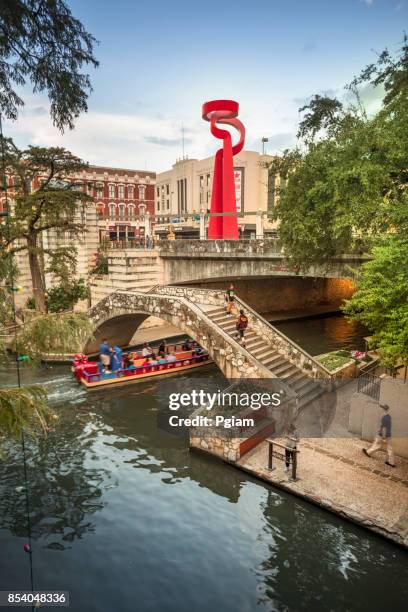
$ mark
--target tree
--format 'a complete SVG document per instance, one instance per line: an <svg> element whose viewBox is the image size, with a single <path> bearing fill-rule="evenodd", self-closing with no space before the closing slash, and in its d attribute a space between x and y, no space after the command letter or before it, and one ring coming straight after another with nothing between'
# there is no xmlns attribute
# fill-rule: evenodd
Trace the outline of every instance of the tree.
<svg viewBox="0 0 408 612"><path fill-rule="evenodd" d="M20 388L0 388L0 445L3 440L8 440L11 438L19 438L23 429L34 435L39 428L45 433L49 432L51 420L58 418L46 404L46 393L43 387L36 385L33 385Z"/></svg>
<svg viewBox="0 0 408 612"><path fill-rule="evenodd" d="M369 328L373 334L372 342L380 351L383 363L389 366L394 366L398 361L408 366L408 239L392 235L385 238L383 244L374 248L372 261L365 263L358 279L358 288L355 294L345 303L344 312L354 320L361 322Z"/></svg>
<svg viewBox="0 0 408 612"><path fill-rule="evenodd" d="M82 221L77 218L78 205L88 203L92 198L78 189L79 185L71 177L87 166L84 162L62 147L47 148L30 146L24 150L19 150L9 138L5 142L5 156L6 172L14 178L15 200L13 214L8 223L1 226L0 233L0 241L4 247L4 252L9 251L15 252L27 250L36 309L40 312L46 311L43 255L48 255L51 259L51 266L61 268L75 261L76 252L74 247L50 250L43 247L43 232L53 230L66 232L72 239L86 229Z"/></svg>
<svg viewBox="0 0 408 612"><path fill-rule="evenodd" d="M2 0L0 7L0 110L8 119L17 120L18 108L25 105L14 86L24 86L28 80L32 82L34 92L46 91L51 103L51 116L55 125L62 131L66 127L73 128L74 120L82 112L87 112L87 97L92 89L89 75L82 72L83 66L90 65L97 68L98 64L93 54L93 48L96 42L93 36L86 31L80 21L74 17L63 0Z"/></svg>
<svg viewBox="0 0 408 612"><path fill-rule="evenodd" d="M81 351L85 343L92 335L92 325L86 313L66 313L61 315L52 314L42 315L25 324L23 331L18 334L17 340L13 342L12 349L18 354L25 354L29 356L31 360L35 362L45 353L56 353L60 354L67 353L71 354L77 351Z"/></svg>
<svg viewBox="0 0 408 612"><path fill-rule="evenodd" d="M400 56L394 60L387 51L380 56L378 63L367 68L348 86L356 95L356 103L345 106L332 99L316 96L302 110L307 112L298 132L304 140L298 146L272 162L270 170L283 178L285 187L279 190L279 202L276 208L276 217L280 219L280 236L288 256L294 264L304 269L314 264L323 265L335 256L358 249L368 251L386 231L401 234L408 232L408 123L406 119L408 112L408 44L405 38ZM358 95L358 86L364 83L374 86L381 84L386 91L381 110L369 118Z"/></svg>

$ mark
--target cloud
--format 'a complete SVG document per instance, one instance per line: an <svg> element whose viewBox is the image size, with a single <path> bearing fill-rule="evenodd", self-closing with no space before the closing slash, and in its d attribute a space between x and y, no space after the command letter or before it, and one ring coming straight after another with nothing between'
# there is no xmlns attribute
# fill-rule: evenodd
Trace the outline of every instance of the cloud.
<svg viewBox="0 0 408 612"><path fill-rule="evenodd" d="M364 3L367 7L371 7L373 4L374 0L360 0L360 2Z"/></svg>
<svg viewBox="0 0 408 612"><path fill-rule="evenodd" d="M181 122L172 118L143 115L138 113L121 115L107 112L91 111L78 117L74 130L61 134L52 124L47 103L39 104L34 96L31 100L26 99L26 105L17 122L6 121L4 127L5 134L12 137L18 146L23 148L29 144L44 146L63 146L91 164L108 166L161 171L170 168L177 158L182 156ZM216 150L207 124L199 120L185 123L185 134L184 145L189 148L184 152L192 157L204 157Z"/></svg>
<svg viewBox="0 0 408 612"><path fill-rule="evenodd" d="M404 0L395 5L394 9L396 12L400 12L401 11L405 8L406 4L406 3Z"/></svg>
<svg viewBox="0 0 408 612"><path fill-rule="evenodd" d="M167 138L151 136L144 136L145 141L154 144L162 146L179 146L182 141L181 135L177 138ZM184 144L187 145L192 144L192 139L188 138L184 138Z"/></svg>

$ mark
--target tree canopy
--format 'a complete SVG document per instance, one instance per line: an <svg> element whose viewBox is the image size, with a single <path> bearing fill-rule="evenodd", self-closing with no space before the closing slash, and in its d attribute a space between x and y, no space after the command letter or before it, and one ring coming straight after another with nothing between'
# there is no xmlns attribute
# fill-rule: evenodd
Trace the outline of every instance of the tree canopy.
<svg viewBox="0 0 408 612"><path fill-rule="evenodd" d="M408 232L408 120L408 40L405 36L401 48L396 58L387 50L380 54L376 62L366 67L347 87L349 94L343 101L316 94L302 109L303 117L299 127L297 146L272 162L268 172L282 177L277 192L279 197L274 216L280 220L279 234L288 259L303 271L314 265L325 266L333 257L352 252L366 253L373 257L373 261L366 265L358 279L357 291L345 310L350 316L363 322L371 329L387 363L401 359L406 360L406 308L408 297L402 286L408 284L407 265L408 243L406 239ZM365 107L360 94L362 86L374 88L380 87L383 94L379 110L371 115ZM392 278L396 274L394 288Z"/></svg>
<svg viewBox="0 0 408 612"><path fill-rule="evenodd" d="M46 312L46 297L44 277L44 254L48 257L50 270L58 277L65 277L69 269L75 268L76 252L75 246L46 248L43 243L43 234L52 230L67 233L72 239L85 230L84 222L78 212L79 206L93 200L82 189L81 185L72 177L87 166L83 161L62 147L37 147L31 146L23 150L18 149L11 139L4 139L6 173L14 178L13 212L10 218L0 226L0 243L3 247L3 258L9 258L12 253L27 250L36 309L41 312Z"/></svg>
<svg viewBox="0 0 408 612"><path fill-rule="evenodd" d="M87 32L81 22L73 16L64 0L2 0L0 7L0 110L8 119L17 120L19 110L25 103L15 88L25 85L28 80L32 83L34 92L46 92L51 104L50 111L53 122L62 132L66 127L73 128L75 119L83 112L87 112L87 98L92 89L89 75L82 70L87 65L95 67L99 65L92 52L96 41L92 35Z"/></svg>
<svg viewBox="0 0 408 612"><path fill-rule="evenodd" d="M377 63L366 68L348 87L355 94L357 103L346 106L337 100L315 95L309 104L300 110L307 111L298 131L302 140L295 149L286 151L282 157L274 160L269 170L286 179L284 188L279 190L279 202L275 214L280 220L281 239L295 264L308 267L312 263L323 263L332 257L361 246L362 237L368 249L376 237L387 231L406 233L408 226L408 146L408 123L406 119L408 112L408 43L405 38L400 56L394 60L387 51L381 54ZM368 117L359 97L358 86L364 83L385 88L385 95L380 109L374 116Z"/></svg>

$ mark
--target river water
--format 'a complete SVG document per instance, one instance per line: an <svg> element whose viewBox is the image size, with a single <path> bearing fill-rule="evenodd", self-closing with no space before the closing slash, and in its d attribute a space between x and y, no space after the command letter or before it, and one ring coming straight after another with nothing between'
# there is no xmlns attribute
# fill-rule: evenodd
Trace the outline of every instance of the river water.
<svg viewBox="0 0 408 612"><path fill-rule="evenodd" d="M348 321L344 315L336 312L335 314L323 315L307 318L275 322L272 324L292 340L298 344L313 356L341 349L350 350L365 350L366 346L364 338L370 334L367 329L359 323Z"/></svg>
<svg viewBox="0 0 408 612"><path fill-rule="evenodd" d="M72 612L197 612L304 611L404 610L408 599L408 556L403 550L358 527L250 477L232 467L202 455L189 452L185 439L167 436L157 427L157 405L154 394L157 381L108 390L87 392L72 379L65 366L23 371L23 383L42 382L47 387L51 404L61 418L49 438L28 442L28 468L33 537L33 557L35 589L70 590ZM24 495L15 488L24 484L20 444L7 445L0 466L0 589L29 589L28 555L23 552L27 529ZM12 366L1 367L0 382L11 384L16 380ZM218 379L222 389L225 383L214 365L200 375ZM184 381L174 377L174 387Z"/></svg>

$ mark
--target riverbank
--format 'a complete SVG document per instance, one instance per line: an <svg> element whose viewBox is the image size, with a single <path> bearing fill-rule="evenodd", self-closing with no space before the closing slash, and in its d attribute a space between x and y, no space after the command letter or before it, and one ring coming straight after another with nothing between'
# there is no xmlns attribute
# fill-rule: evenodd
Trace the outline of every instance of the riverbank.
<svg viewBox="0 0 408 612"><path fill-rule="evenodd" d="M273 460L274 471L267 469L269 444L265 441L260 443L235 462L226 462L272 486L283 490L342 517L408 549L408 459L397 456L395 468L385 465L386 453L380 452L370 459L361 450L371 445L348 431L351 399L357 388L356 379L336 390L335 411L328 424L317 404L299 413L296 423L300 437L296 483L291 481L283 462L277 459Z"/></svg>
<svg viewBox="0 0 408 612"><path fill-rule="evenodd" d="M298 460L298 478L295 482L291 481L282 461L274 460L274 471L267 469L268 455L268 443L264 441L235 463L236 467L271 484L341 516L391 540L396 543L408 548L408 460L398 457L396 468L384 465L385 453L379 453L376 458L367 458L362 451L369 443L353 438L308 438L300 440Z"/></svg>

